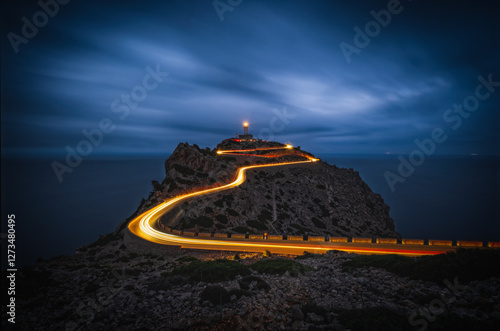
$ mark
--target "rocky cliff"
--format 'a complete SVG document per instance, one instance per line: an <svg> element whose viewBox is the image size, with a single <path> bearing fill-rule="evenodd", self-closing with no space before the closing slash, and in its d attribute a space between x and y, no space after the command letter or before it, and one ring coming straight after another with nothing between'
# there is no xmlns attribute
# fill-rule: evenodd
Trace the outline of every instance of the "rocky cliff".
<svg viewBox="0 0 500 331"><path fill-rule="evenodd" d="M16 280L16 325L2 319L2 330L230 330L420 330L428 327L432 330L498 330L500 323L500 273L499 252L486 249L462 250L444 255L415 258L390 255L382 256L363 256L330 250L325 255L306 254L302 256L271 256L267 253L251 253L196 250L153 244L135 236L126 230L127 223L139 213L168 198L186 191L231 181L238 166L250 159L217 156L217 152L181 143L165 164L167 176L162 183L154 183L155 189L132 216L121 224L117 230L80 249L74 255L58 257L19 269ZM184 214L177 218L181 227L203 216L214 223L206 228L233 231L238 227L245 227L244 231L263 231L262 226L278 231L319 233L396 236L387 208L379 195L373 193L355 171L316 162L300 166L288 166L250 172L246 183L232 191L196 199L179 208ZM299 158L304 151L295 151L279 158ZM6 301L2 307L4 317L9 309Z"/></svg>
<svg viewBox="0 0 500 331"><path fill-rule="evenodd" d="M293 235L307 235L400 237L389 214L389 208L379 194L374 193L355 170L341 168L322 162L255 169L247 171L247 180L239 187L223 192L192 199L163 217L162 222L166 225L189 231L243 233L263 233ZM154 191L141 206L141 212L168 198L182 193L229 183L234 179L238 167L244 165L269 162L276 162L276 159L262 158L251 156L217 155L216 150L204 149L181 142L165 163L166 176L162 183L157 183ZM312 154L295 149L285 154L276 155L279 161L300 159L304 155ZM216 148L221 150L234 149L256 148L255 143L251 146L243 145L229 141L225 141ZM277 143L259 143L258 148L273 146Z"/></svg>

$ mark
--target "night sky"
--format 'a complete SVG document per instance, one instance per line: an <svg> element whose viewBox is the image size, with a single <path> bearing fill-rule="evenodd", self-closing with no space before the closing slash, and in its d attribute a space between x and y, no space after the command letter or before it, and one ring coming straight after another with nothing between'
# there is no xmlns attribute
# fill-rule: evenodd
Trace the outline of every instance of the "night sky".
<svg viewBox="0 0 500 331"><path fill-rule="evenodd" d="M495 1L413 1L389 2L393 14L386 26L369 24L370 41L358 40L358 48L346 60L340 44L355 46L356 26L366 34L366 24L375 20L370 11L388 10L388 1L290 1L221 0L216 10L213 1L128 1L124 2L74 0L59 6L58 12L43 25L43 15L35 15L43 9L34 1L15 1L3 5L2 54L2 155L49 155L63 163L67 145L74 149L85 137L81 130L93 131L103 119L114 130L93 137L99 142L92 146L92 155L170 153L181 140L212 148L223 139L240 132L243 120L249 120L251 133L262 138L292 143L314 153L405 154L415 149L414 140L429 138L434 128L443 128L449 138L436 148L436 154L499 154L500 86L480 90L485 97L469 112L458 123L457 113L449 113L448 123L443 117L447 110L475 93L479 75L494 82L500 82L499 3ZM34 15L42 22L37 34L21 42L13 37L23 38L23 16L32 24ZM145 76L157 70L156 79Z"/></svg>

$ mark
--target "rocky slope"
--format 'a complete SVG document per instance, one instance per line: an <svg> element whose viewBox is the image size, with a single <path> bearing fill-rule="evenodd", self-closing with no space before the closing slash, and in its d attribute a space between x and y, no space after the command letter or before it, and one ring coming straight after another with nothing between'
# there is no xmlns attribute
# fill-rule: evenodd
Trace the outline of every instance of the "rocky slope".
<svg viewBox="0 0 500 331"><path fill-rule="evenodd" d="M291 235L327 235L334 236L399 237L389 213L389 208L379 194L374 194L355 170L339 168L322 162L312 164L283 166L249 170L246 182L237 188L220 193L192 199L165 216L162 221L166 225L181 229L205 232L254 233L263 233ZM179 145L174 152L165 162L166 178L162 183L156 183L155 190L143 204L141 210L149 208L163 200L181 193L231 182L234 178L237 169L240 165L291 160L301 160L303 154L311 154L297 149L278 151L285 154L276 159L260 158L249 156L217 155L216 150L202 149L185 143ZM276 143L264 143L243 145L225 140L217 149L269 147Z"/></svg>
<svg viewBox="0 0 500 331"><path fill-rule="evenodd" d="M406 267L413 259L388 256L379 266L360 266L357 254L330 251L324 255L262 257L264 253L243 253L181 249L177 246L156 245L134 236L125 227L132 218L164 199L188 190L230 181L237 167L249 160L217 156L216 152L181 143L165 165L167 176L163 183L154 183L156 188L131 217L120 224L115 232L102 236L93 244L80 248L75 255L58 257L18 270L16 281L16 325L2 319L2 330L271 330L421 330L427 327L431 330L467 329L496 330L500 327L500 262L498 254L464 254L465 258L444 263L434 257L419 258L426 265L413 274ZM214 220L212 228L229 231L239 226L258 231L251 220L256 220L271 229L300 233L301 229L293 223L307 228L310 233L329 233L343 235L396 235L385 204L380 197L372 192L353 170L341 169L321 163L250 172L248 182L232 192L191 201L178 219L181 227L185 221L205 216ZM302 152L297 151L282 158L298 158ZM7 302L3 300L2 315L6 316ZM398 267L390 272L388 267Z"/></svg>
<svg viewBox="0 0 500 331"><path fill-rule="evenodd" d="M130 250L131 244L113 255L108 244L74 256L55 258L21 270L18 275L19 291L17 297L18 307L16 329L27 330L262 330L422 330L424 326L431 330L498 330L500 323L500 274L485 279L463 282L460 274L458 280L444 279L434 282L399 276L382 268L368 267L345 269L344 264L357 258L355 254L331 251L323 256L312 256L304 258L262 258L254 254L240 255L240 260L212 260L216 258L234 258L230 253L171 250L168 254L137 254ZM189 255L212 261L200 262ZM2 320L4 330L9 329L6 320ZM200 266L204 267L205 273L199 273Z"/></svg>

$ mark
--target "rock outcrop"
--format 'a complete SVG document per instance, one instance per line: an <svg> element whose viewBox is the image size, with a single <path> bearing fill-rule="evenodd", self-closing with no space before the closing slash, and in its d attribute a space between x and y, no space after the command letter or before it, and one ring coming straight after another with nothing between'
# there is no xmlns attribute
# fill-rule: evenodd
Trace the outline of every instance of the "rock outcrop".
<svg viewBox="0 0 500 331"><path fill-rule="evenodd" d="M2 329L31 330L290 330L366 330L371 329L392 330L421 329L428 326L440 329L498 329L500 324L500 272L497 252L480 250L471 255L462 250L460 261L451 256L441 259L435 257L409 258L389 256L377 266L362 264L356 254L330 251L323 255L307 254L299 257L285 256L271 256L267 253L244 253L182 249L178 246L167 246L150 243L128 232L125 227L135 216L165 199L189 190L231 181L237 168L250 159L217 156L216 152L181 143L165 164L167 176L162 183L154 183L155 189L140 205L136 212L118 226L117 230L78 250L75 255L56 257L18 270L16 281L16 325L2 319ZM268 231L295 233L377 236L397 236L387 206L379 195L373 193L355 171L317 162L300 166L287 166L250 172L246 183L231 191L195 199L180 207L184 214L179 219L179 227L202 218L214 222L206 228L221 230ZM405 267L419 261L427 263L417 274L408 276ZM301 157L298 152L281 157ZM8 306L4 303L1 314L6 315Z"/></svg>
<svg viewBox="0 0 500 331"><path fill-rule="evenodd" d="M249 170L246 182L236 188L223 192L192 199L163 217L162 221L166 225L185 230L206 232L261 233L292 235L307 235L387 237L401 237L395 230L393 221L389 215L389 208L379 194L375 194L354 170L341 168L322 162L308 164L273 167ZM217 155L216 150L204 149L184 143L179 145L174 152L165 162L166 178L156 187L157 191L144 202L142 209L146 209L170 197L186 192L228 183L234 179L238 167L247 164L271 162L276 161L249 156ZM306 152L295 149L279 158L299 158L304 154L311 155ZM249 147L225 141L217 147L221 149L237 148L242 149ZM271 147L266 144L258 147Z"/></svg>
<svg viewBox="0 0 500 331"><path fill-rule="evenodd" d="M71 256L55 258L21 270L18 275L19 289L17 296L16 330L233 330L347 330L416 330L428 325L431 329L470 329L497 330L500 323L499 295L500 291L500 278L496 277L465 283L450 280L451 288L441 281L437 283L402 277L380 268L367 267L346 271L341 265L357 255L332 251L322 256L313 256L303 259L286 259L306 271L295 274L251 271L249 275L239 275L214 282L206 278L196 279L171 272L198 262L189 254L202 258L229 258L229 253L177 251L174 255L138 255L124 248L117 254L110 254L106 247L109 243L86 252ZM281 263L282 259L268 258L263 259L255 254L240 254L241 259L231 262L229 270L252 267L260 261ZM5 317L2 322L2 330L9 330Z"/></svg>

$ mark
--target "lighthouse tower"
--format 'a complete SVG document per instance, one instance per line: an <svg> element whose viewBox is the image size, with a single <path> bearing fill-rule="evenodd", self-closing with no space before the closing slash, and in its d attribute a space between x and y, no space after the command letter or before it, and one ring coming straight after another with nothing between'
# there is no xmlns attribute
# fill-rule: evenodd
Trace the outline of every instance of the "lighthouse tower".
<svg viewBox="0 0 500 331"><path fill-rule="evenodd" d="M244 133L243 135L239 135L239 139L243 141L254 141L253 139L253 135L248 133L249 122L244 122L243 125Z"/></svg>
<svg viewBox="0 0 500 331"><path fill-rule="evenodd" d="M249 126L248 122L244 122L243 125L244 131L244 135L248 135L248 124Z"/></svg>

